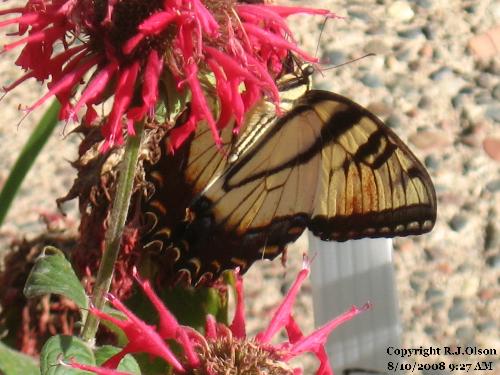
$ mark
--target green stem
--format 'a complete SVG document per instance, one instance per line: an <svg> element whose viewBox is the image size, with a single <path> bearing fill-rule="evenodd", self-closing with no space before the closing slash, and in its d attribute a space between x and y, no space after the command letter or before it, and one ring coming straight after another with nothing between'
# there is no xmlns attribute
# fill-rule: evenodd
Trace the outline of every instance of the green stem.
<svg viewBox="0 0 500 375"><path fill-rule="evenodd" d="M94 288L92 299L92 303L98 310L102 310L105 303L105 299L110 287L115 263L119 253L123 231L125 224L131 199L139 152L143 131L143 123L136 125L136 136L129 136L126 143L123 158L121 162L116 193L112 208L109 227L105 236L105 250L102 256ZM87 341L93 341L99 325L99 319L92 314L88 314L82 334L82 338Z"/></svg>
<svg viewBox="0 0 500 375"><path fill-rule="evenodd" d="M0 225L2 224L7 214L12 202L22 183L26 175L29 171L37 157L48 140L58 122L57 117L61 105L55 100L45 113L26 143L10 172L9 176L4 185L0 193Z"/></svg>

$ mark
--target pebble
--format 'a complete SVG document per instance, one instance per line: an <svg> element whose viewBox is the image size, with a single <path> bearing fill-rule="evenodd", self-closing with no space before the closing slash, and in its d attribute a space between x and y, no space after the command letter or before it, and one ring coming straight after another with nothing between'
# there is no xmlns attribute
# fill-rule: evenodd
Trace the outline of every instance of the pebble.
<svg viewBox="0 0 500 375"><path fill-rule="evenodd" d="M399 21L405 22L409 21L413 18L415 14L413 10L410 6L406 1L395 1L389 6L388 11L389 16Z"/></svg>
<svg viewBox="0 0 500 375"><path fill-rule="evenodd" d="M366 86L372 88L382 87L384 85L382 81L379 76L369 73L367 73L360 78L361 82Z"/></svg>
<svg viewBox="0 0 500 375"><path fill-rule="evenodd" d="M397 60L400 61L405 62L410 60L411 56L411 50L410 50L406 48L402 48L404 49L399 49L395 54Z"/></svg>
<svg viewBox="0 0 500 375"><path fill-rule="evenodd" d="M495 85L495 86L492 91L492 97L498 100L500 100L500 84L499 84Z"/></svg>
<svg viewBox="0 0 500 375"><path fill-rule="evenodd" d="M429 96L423 95L425 96L422 96L417 104L420 109L427 109L431 107L433 102L433 98L432 100Z"/></svg>
<svg viewBox="0 0 500 375"><path fill-rule="evenodd" d="M429 150L447 147L453 143L450 133L442 130L422 130L412 134L408 137L409 141L413 144L418 148L424 150Z"/></svg>
<svg viewBox="0 0 500 375"><path fill-rule="evenodd" d="M430 287L426 290L425 295L426 300L428 300L436 298L440 298L444 296L444 292L440 289L434 288L435 287Z"/></svg>
<svg viewBox="0 0 500 375"><path fill-rule="evenodd" d="M392 49L382 40L378 39L374 39L369 42L364 46L363 51L366 53L372 53L384 55L389 53Z"/></svg>
<svg viewBox="0 0 500 375"><path fill-rule="evenodd" d="M495 219L489 219L489 220L485 228L485 233L484 248L486 251L490 249L496 249L500 248L500 234L498 229L496 223Z"/></svg>
<svg viewBox="0 0 500 375"><path fill-rule="evenodd" d="M374 114L379 117L385 117L389 116L392 112L392 107L386 104L385 102L381 101L371 102L366 108L368 110Z"/></svg>
<svg viewBox="0 0 500 375"><path fill-rule="evenodd" d="M498 161L500 161L500 138L492 137L488 137L484 139L483 144L483 148L487 155L492 159Z"/></svg>
<svg viewBox="0 0 500 375"><path fill-rule="evenodd" d="M419 7L427 9L431 8L432 4L432 1L430 0L414 0L413 2Z"/></svg>
<svg viewBox="0 0 500 375"><path fill-rule="evenodd" d="M499 269L500 267L500 255L496 254L498 255L493 255L486 258L486 264L490 267L495 269Z"/></svg>
<svg viewBox="0 0 500 375"><path fill-rule="evenodd" d="M490 88L493 82L493 78L490 74L486 73L480 73L475 80L478 86L484 88Z"/></svg>
<svg viewBox="0 0 500 375"><path fill-rule="evenodd" d="M436 38L437 33L436 31L437 27L432 24L429 24L422 27L422 32L428 41L429 40L435 40Z"/></svg>
<svg viewBox="0 0 500 375"><path fill-rule="evenodd" d="M431 73L429 77L431 79L434 81L439 81L446 78L449 78L454 75L451 69L447 67L442 67L437 70Z"/></svg>
<svg viewBox="0 0 500 375"><path fill-rule="evenodd" d="M402 122L401 116L400 116L396 114L392 114L385 120L385 124L390 127L390 128L395 129L399 128L401 126Z"/></svg>
<svg viewBox="0 0 500 375"><path fill-rule="evenodd" d="M487 107L485 112L485 116L496 122L500 122L500 105L492 105L488 107Z"/></svg>
<svg viewBox="0 0 500 375"><path fill-rule="evenodd" d="M426 334L430 336L434 335L436 331L436 327L432 325L427 325L425 326L424 326L423 330Z"/></svg>
<svg viewBox="0 0 500 375"><path fill-rule="evenodd" d="M322 59L325 63L334 65L338 65L343 63L346 62L346 54L343 52L339 50L330 50L323 54L323 58Z"/></svg>
<svg viewBox="0 0 500 375"><path fill-rule="evenodd" d="M475 335L475 331L473 327L469 326L460 326L455 330L456 337L460 343L471 346L473 344L473 340Z"/></svg>
<svg viewBox="0 0 500 375"><path fill-rule="evenodd" d="M418 279L412 278L410 278L409 284L410 282L410 286L417 294L422 288L422 281Z"/></svg>
<svg viewBox="0 0 500 375"><path fill-rule="evenodd" d="M371 16L368 12L360 10L348 10L348 16L354 18L359 19L367 23L371 22L372 21L372 17Z"/></svg>
<svg viewBox="0 0 500 375"><path fill-rule="evenodd" d="M475 36L470 39L468 43L469 49L474 57L478 60L482 61L486 61L494 56L498 51L498 47L500 44L500 25L490 29L483 33Z"/></svg>
<svg viewBox="0 0 500 375"><path fill-rule="evenodd" d="M465 95L460 93L452 97L451 102L452 106L457 109L463 107L465 103L465 99L468 97Z"/></svg>
<svg viewBox="0 0 500 375"><path fill-rule="evenodd" d="M426 156L424 160L424 163L427 168L434 170L438 169L439 165L439 161L437 157L433 154Z"/></svg>
<svg viewBox="0 0 500 375"><path fill-rule="evenodd" d="M468 221L467 217L461 214L457 214L452 217L452 218L449 223L449 224L451 228L452 229L457 232L463 229L466 225Z"/></svg>
<svg viewBox="0 0 500 375"><path fill-rule="evenodd" d="M500 177L499 179L495 179L491 181L488 182L485 186L486 190L487 190L493 193L500 191Z"/></svg>
<svg viewBox="0 0 500 375"><path fill-rule="evenodd" d="M414 27L416 28L411 28L403 30L397 32L398 36L399 36L406 39L416 39L416 38L424 36L422 29L419 27Z"/></svg>
<svg viewBox="0 0 500 375"><path fill-rule="evenodd" d="M484 90L483 90L474 95L474 102L479 105L481 105L492 104L493 100L490 93L488 91Z"/></svg>
<svg viewBox="0 0 500 375"><path fill-rule="evenodd" d="M465 303L464 299L459 297L454 297L452 305L448 311L448 317L450 321L455 321L463 319L467 317L467 312L465 307Z"/></svg>
<svg viewBox="0 0 500 375"><path fill-rule="evenodd" d="M476 324L476 326L477 330L482 332L487 331L492 331L497 329L497 326L495 321L490 321L483 322Z"/></svg>

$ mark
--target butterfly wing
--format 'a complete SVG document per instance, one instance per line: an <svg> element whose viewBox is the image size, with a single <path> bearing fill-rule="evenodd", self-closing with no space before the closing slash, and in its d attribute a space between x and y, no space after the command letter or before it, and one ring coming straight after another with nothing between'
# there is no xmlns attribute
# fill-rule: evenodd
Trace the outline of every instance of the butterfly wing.
<svg viewBox="0 0 500 375"><path fill-rule="evenodd" d="M162 247L172 271L183 271L193 280L216 277L222 270L239 266L243 273L255 260L277 256L307 228L322 239L341 241L364 237L388 237L424 233L432 228L436 215L436 198L432 183L425 169L400 139L376 117L365 109L344 97L326 91L307 91L284 116L277 118L272 104L263 101L248 114L238 137L229 130L222 131L223 147L219 150L213 146L212 134L202 123L196 132L173 157L163 158L155 169L161 171L167 181L158 191L149 206L159 221L151 238Z"/></svg>
<svg viewBox="0 0 500 375"><path fill-rule="evenodd" d="M291 233L300 233L306 226L316 235L323 239L340 241L365 237L389 237L423 233L432 229L436 215L436 198L432 183L425 169L402 141L373 114L345 97L328 92L312 90L305 94L293 109L267 130L252 147L243 154L204 195L211 203L216 221L228 231L234 231L242 235L248 232L268 232L273 223L293 220L297 225L286 229Z"/></svg>

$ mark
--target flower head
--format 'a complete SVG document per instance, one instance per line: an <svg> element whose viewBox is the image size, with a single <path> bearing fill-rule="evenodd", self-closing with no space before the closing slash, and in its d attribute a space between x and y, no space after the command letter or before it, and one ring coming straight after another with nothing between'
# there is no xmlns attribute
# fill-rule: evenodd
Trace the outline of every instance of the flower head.
<svg viewBox="0 0 500 375"><path fill-rule="evenodd" d="M27 72L17 80L4 88L8 92L29 78L48 82L48 92L27 110L34 109L55 95L62 105L60 117L63 121L76 120L83 110L85 123L97 122L98 115L95 107L111 98L112 106L102 121L102 130L105 137L104 149L121 143L124 131L134 135L134 123L154 118L159 101L172 99L167 82L175 82L174 89L186 95L191 103L189 119L171 133L171 146L176 149L202 119L209 124L215 139L219 143L219 130L234 119L236 126L241 123L244 113L264 94L277 104L279 100L275 79L281 70L283 59L291 52L310 62L316 60L297 47L285 22L286 18L292 14L305 13L334 16L326 10L243 3L232 0L29 0L25 6L0 11L0 16L11 16L0 22L0 26L17 25L17 32L8 34L19 38L4 46L3 51L10 51L20 46L24 46L16 63ZM211 81L216 95L215 104L207 98L213 96L208 89Z"/></svg>
<svg viewBox="0 0 500 375"><path fill-rule="evenodd" d="M130 341L120 352L105 362L102 368L73 363L70 366L104 375L119 375L124 373L114 371L125 354L143 352L163 359L172 366L175 374L185 374L262 373L290 375L301 374L301 369L293 368L289 361L293 358L310 351L318 358L320 365L315 374L321 375L332 374L324 346L331 330L371 307L367 304L361 308L353 307L340 316L321 327L309 335L303 335L292 315L292 307L300 287L309 273L309 265L306 259L303 268L285 298L276 310L266 329L254 338L246 338L242 278L237 274L236 290L237 294L235 315L230 326L216 322L213 316L207 315L205 333L201 334L189 327L180 325L154 292L148 281L143 281L135 274L136 279L160 315L158 327L150 326L138 318L117 299L110 296L111 303L126 316L126 320L120 320L95 309L91 309L92 313L103 319L114 323L124 331ZM180 359L175 355L165 340L174 340L182 346L184 356ZM270 342L282 328L286 330L288 337L287 341L276 344Z"/></svg>

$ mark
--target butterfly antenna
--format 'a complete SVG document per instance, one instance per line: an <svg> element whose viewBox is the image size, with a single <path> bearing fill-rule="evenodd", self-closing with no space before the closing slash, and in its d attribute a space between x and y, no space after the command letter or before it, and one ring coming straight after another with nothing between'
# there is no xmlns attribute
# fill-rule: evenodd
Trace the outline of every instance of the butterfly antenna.
<svg viewBox="0 0 500 375"><path fill-rule="evenodd" d="M375 53L368 53L358 58L333 66L332 66L322 69L324 71L333 69L338 68L351 63L356 62L367 57L375 56Z"/></svg>
<svg viewBox="0 0 500 375"><path fill-rule="evenodd" d="M314 56L317 58L319 50L321 40L324 30L326 26L327 20L328 22L329 17L325 17L325 18L321 26L320 34L318 40L318 41L316 49L315 54Z"/></svg>

